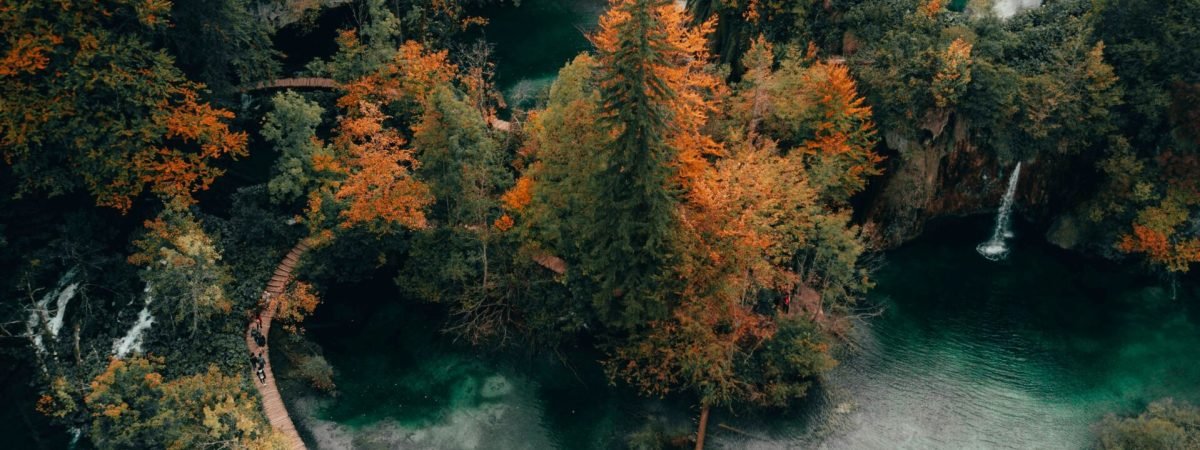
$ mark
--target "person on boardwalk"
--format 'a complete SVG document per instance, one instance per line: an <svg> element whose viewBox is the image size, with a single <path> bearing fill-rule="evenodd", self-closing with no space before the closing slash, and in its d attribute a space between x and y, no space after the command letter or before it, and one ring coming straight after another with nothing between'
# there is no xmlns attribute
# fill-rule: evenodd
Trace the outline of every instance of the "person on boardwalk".
<svg viewBox="0 0 1200 450"><path fill-rule="evenodd" d="M246 344L254 359L254 377L258 378L260 384L255 387L262 401L262 407L275 429L283 434L289 443L288 448L295 450L304 450L306 447L296 430L271 375L267 371L269 353L266 333L271 325L271 313L274 297L268 290L279 289L280 280L273 280L267 291L262 292L262 301L258 306L258 311L254 313L253 320L246 324ZM287 264L281 263L276 270L283 273L276 276L284 282L290 280L290 270L296 259L307 247L301 243L297 245L289 255Z"/></svg>
<svg viewBox="0 0 1200 450"><path fill-rule="evenodd" d="M266 343L266 338L256 329L251 330L251 335L255 343L259 347L263 347Z"/></svg>

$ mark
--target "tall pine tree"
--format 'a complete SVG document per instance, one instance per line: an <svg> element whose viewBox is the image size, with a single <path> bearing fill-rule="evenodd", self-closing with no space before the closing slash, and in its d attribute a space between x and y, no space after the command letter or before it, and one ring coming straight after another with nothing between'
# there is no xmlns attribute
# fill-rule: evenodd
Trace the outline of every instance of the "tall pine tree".
<svg viewBox="0 0 1200 450"><path fill-rule="evenodd" d="M665 140L671 118L670 103L675 94L665 79L665 72L673 69L671 57L674 49L663 21L663 9L673 7L667 0L614 0L600 22L600 31L592 38L599 52L600 84L604 112L602 123L612 131L613 141L601 150L600 158L604 165L590 187L597 221L582 237L589 252L581 263L584 273L597 284L596 306L602 320L617 327L632 328L652 318L663 316L667 310L663 286L670 253L677 201L672 192L674 151Z"/></svg>

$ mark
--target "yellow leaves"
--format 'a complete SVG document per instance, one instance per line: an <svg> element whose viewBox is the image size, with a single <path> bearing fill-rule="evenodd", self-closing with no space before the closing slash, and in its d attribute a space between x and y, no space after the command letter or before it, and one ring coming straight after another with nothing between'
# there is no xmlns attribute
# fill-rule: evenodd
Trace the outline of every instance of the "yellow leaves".
<svg viewBox="0 0 1200 450"><path fill-rule="evenodd" d="M198 101L198 95L191 85L174 89L173 95L179 96L173 100L163 99L154 115L154 120L163 130L162 138L168 146L149 145L133 154L127 163L139 185L133 185L121 177L110 181L101 195L97 196L97 204L126 212L132 204L132 198L140 192L142 184L149 185L151 190L171 202L178 201L188 205L195 201L191 194L208 188L223 171L210 165L210 161L227 155L246 156L247 135L243 132L232 132L225 122L234 118L233 113Z"/></svg>
<svg viewBox="0 0 1200 450"><path fill-rule="evenodd" d="M361 43L357 35L357 31L354 29L345 29L340 31L335 39L338 44L339 48L345 49L342 51L351 51L359 47Z"/></svg>
<svg viewBox="0 0 1200 450"><path fill-rule="evenodd" d="M148 386L155 387L159 386L162 382L162 376L157 373L149 373L144 376L145 382Z"/></svg>
<svg viewBox="0 0 1200 450"><path fill-rule="evenodd" d="M92 436L98 446L105 448L140 448L149 445L157 448L182 449L195 447L197 442L219 441L236 448L283 448L282 441L263 418L258 403L244 391L242 377L225 375L213 364L202 372L166 380L160 375L164 362L160 357L151 359L136 357L124 362L115 359L105 371L92 382L92 392L85 398L92 420Z"/></svg>
<svg viewBox="0 0 1200 450"><path fill-rule="evenodd" d="M245 155L246 134L242 132L231 132L223 121L234 119L234 114L229 111L212 107L209 103L197 103L198 95L194 89L184 87L175 92L183 98L178 104L172 106L164 119L167 131L165 136L170 139L180 139L186 142L195 142L201 145L200 158L215 158L225 154Z"/></svg>
<svg viewBox="0 0 1200 450"><path fill-rule="evenodd" d="M744 19L749 22L758 22L762 17L760 10L759 0L750 0L743 15Z"/></svg>
<svg viewBox="0 0 1200 450"><path fill-rule="evenodd" d="M35 410L44 415L48 416L52 416L55 414L54 407L54 400L51 396L43 394L36 403Z"/></svg>
<svg viewBox="0 0 1200 450"><path fill-rule="evenodd" d="M1187 272L1191 263L1200 262L1200 239L1195 238L1185 239L1178 239L1174 242L1164 233L1146 226L1133 224L1133 235L1124 235L1116 246L1119 250L1126 253L1145 253L1151 261L1164 266L1171 272Z"/></svg>
<svg viewBox="0 0 1200 450"><path fill-rule="evenodd" d="M1200 262L1200 238L1190 235L1186 228L1191 216L1191 208L1200 203L1196 190L1195 172L1200 171L1195 158L1178 157L1166 152L1166 156L1161 157L1159 164L1164 167L1164 175L1168 181L1165 195L1158 203L1144 207L1139 211L1133 224L1132 233L1121 236L1116 246L1118 250L1127 253L1144 253L1152 263L1163 265L1169 272L1188 272L1191 264Z"/></svg>
<svg viewBox="0 0 1200 450"><path fill-rule="evenodd" d="M414 41L407 41L399 48L391 62L375 72L343 84L344 95L337 100L338 106L352 112L362 104L389 104L395 102L405 102L411 105L418 105L424 103L435 87L451 82L455 77L458 69L456 65L449 63L448 51L431 52L421 43ZM345 31L339 39L344 40L343 45L356 46L358 41L354 31Z"/></svg>
<svg viewBox="0 0 1200 450"><path fill-rule="evenodd" d="M397 71L402 93L423 103L436 86L450 82L457 71L457 66L449 63L448 54L446 50L431 52L418 42L410 40L404 43L399 50L393 64Z"/></svg>
<svg viewBox="0 0 1200 450"><path fill-rule="evenodd" d="M101 414L106 417L115 419L120 417L122 413L128 409L128 404L123 403L116 405L108 405L102 410Z"/></svg>
<svg viewBox="0 0 1200 450"><path fill-rule="evenodd" d="M936 104L940 109L954 105L965 90L966 86L971 80L970 68L972 61L971 57L972 45L961 38L956 38L945 50L938 55L939 67L932 84L932 90Z"/></svg>
<svg viewBox="0 0 1200 450"><path fill-rule="evenodd" d="M412 170L419 164L411 152L403 148L405 142L397 131L383 126L384 115L377 104L362 102L355 107L355 112L344 117L339 125L339 135L335 142L347 155L345 166L348 170L348 178L338 186L334 195L338 200L348 200L347 208L341 212L341 227L346 228L364 224L381 231L380 224L398 224L410 228L423 228L426 224L423 209L433 201L426 185L413 177ZM310 203L310 211L317 211Z"/></svg>
<svg viewBox="0 0 1200 450"><path fill-rule="evenodd" d="M460 29L465 31L466 30L473 26L477 26L482 27L487 25L489 21L486 17L476 16L468 16L461 20L460 25Z"/></svg>
<svg viewBox="0 0 1200 450"><path fill-rule="evenodd" d="M417 162L408 151L391 153L380 151L365 151L355 159L353 172L336 193L338 199L349 200L349 207L341 213L343 229L362 224L372 225L379 221L398 224L415 229L424 228L426 224L423 208L433 202L427 186L412 176L411 169Z"/></svg>
<svg viewBox="0 0 1200 450"><path fill-rule="evenodd" d="M62 376L56 376L51 382L47 392L41 396L36 403L36 410L45 416L57 418L64 418L70 416L78 410L76 398L79 394L75 385Z"/></svg>
<svg viewBox="0 0 1200 450"><path fill-rule="evenodd" d="M716 24L714 17L692 28L688 14L669 2L665 2L651 11L665 35L662 61L647 69L674 95L664 100L672 114L672 123L666 126L668 145L677 152L678 158L671 163L676 169L677 182L688 191L708 165L707 158L724 154L723 146L702 131L711 113L719 109L716 100L725 97L726 88L722 79L705 66L712 60L708 50L708 36L714 32ZM609 10L600 20L600 30L591 37L603 57L600 66L613 65L612 59L621 49L621 30L626 22L631 20L630 7L634 0L621 0L612 2Z"/></svg>

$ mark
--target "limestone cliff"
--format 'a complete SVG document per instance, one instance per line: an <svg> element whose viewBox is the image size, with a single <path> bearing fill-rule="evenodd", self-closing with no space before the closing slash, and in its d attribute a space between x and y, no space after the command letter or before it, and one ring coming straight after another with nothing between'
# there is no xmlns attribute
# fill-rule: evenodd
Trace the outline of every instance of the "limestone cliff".
<svg viewBox="0 0 1200 450"><path fill-rule="evenodd" d="M994 212L1006 187L1008 175L1016 161L1003 161L993 152L981 148L973 142L968 123L943 110L927 117L919 139L898 131L884 131L884 144L889 152L884 174L871 182L875 185L864 198L862 220L876 235L877 243L884 248L892 248L919 236L928 221L939 217L962 216ZM1027 160L1017 189L1016 210L1018 216L1047 227L1059 212L1067 210L1077 201L1078 188L1074 174L1091 172L1086 168L1077 167L1077 158L1064 157L1055 159Z"/></svg>

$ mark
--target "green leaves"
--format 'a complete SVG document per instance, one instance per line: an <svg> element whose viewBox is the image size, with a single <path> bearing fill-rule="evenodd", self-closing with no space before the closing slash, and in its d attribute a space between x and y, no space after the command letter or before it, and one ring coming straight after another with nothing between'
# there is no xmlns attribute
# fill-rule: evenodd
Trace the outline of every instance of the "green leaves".
<svg viewBox="0 0 1200 450"><path fill-rule="evenodd" d="M232 278L221 260L221 256L213 242L202 229L194 217L185 209L172 206L166 209L154 221L146 221L146 233L134 243L139 250L128 258L130 262L144 267L140 274L147 287L147 294L153 298L152 306L169 314L177 322L190 321L191 329L194 334L200 323L217 314L231 312L232 303L225 293Z"/></svg>
<svg viewBox="0 0 1200 450"><path fill-rule="evenodd" d="M319 105L306 99L298 93L288 91L274 95L272 99L274 110L266 115L262 131L263 138L274 144L276 150L280 155L273 169L274 175L268 183L272 201L281 204L289 204L306 195L319 184L319 174L313 163L314 159L322 157L332 158L332 154L316 136L317 127L321 124L321 117L324 111Z"/></svg>

